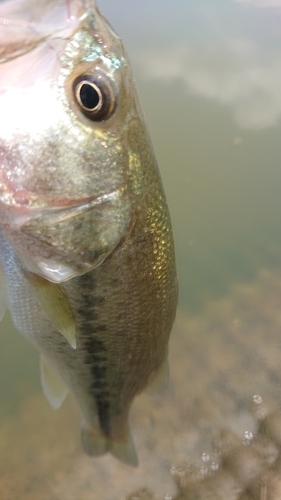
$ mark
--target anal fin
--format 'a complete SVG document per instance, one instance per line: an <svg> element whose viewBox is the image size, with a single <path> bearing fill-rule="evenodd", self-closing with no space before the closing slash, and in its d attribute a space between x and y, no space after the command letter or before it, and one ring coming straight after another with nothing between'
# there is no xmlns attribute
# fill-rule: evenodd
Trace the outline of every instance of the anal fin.
<svg viewBox="0 0 281 500"><path fill-rule="evenodd" d="M61 405L65 398L67 394L68 390L66 385L57 372L46 358L41 355L40 359L41 375L41 382L44 393L47 399L50 404L54 409L58 409Z"/></svg>

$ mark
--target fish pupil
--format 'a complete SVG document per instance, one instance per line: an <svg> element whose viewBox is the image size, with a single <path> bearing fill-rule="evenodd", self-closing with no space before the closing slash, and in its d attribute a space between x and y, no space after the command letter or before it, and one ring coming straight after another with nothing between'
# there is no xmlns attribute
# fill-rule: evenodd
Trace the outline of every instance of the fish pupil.
<svg viewBox="0 0 281 500"><path fill-rule="evenodd" d="M93 110L100 107L102 98L100 90L92 83L86 82L81 85L80 90L80 97L79 95L82 105L88 110Z"/></svg>
<svg viewBox="0 0 281 500"><path fill-rule="evenodd" d="M101 121L110 117L114 111L116 106L116 96L113 83L110 79L102 74L90 75L82 74L73 81L73 94L76 102L79 106L80 110L86 117L92 121Z"/></svg>

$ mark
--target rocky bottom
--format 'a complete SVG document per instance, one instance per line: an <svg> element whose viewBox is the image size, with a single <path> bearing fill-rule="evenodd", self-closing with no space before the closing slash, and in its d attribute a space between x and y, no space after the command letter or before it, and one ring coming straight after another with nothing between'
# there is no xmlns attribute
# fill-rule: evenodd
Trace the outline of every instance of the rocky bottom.
<svg viewBox="0 0 281 500"><path fill-rule="evenodd" d="M226 298L208 304L199 316L190 316L179 310L170 345L170 384L166 393L154 397L144 394L136 399L131 410L131 427L139 457L140 465L135 469L124 465L108 455L98 459L89 458L82 452L79 437L79 412L70 397L60 410L55 412L50 409L41 394L35 394L24 402L16 416L0 421L0 500L191 500L280 500L281 494L281 351L281 273L262 270L254 283L235 286Z"/></svg>

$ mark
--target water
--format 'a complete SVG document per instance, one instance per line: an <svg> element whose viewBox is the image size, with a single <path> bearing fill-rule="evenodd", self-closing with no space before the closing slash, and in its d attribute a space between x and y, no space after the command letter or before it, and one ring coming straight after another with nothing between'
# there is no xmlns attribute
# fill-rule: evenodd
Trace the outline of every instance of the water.
<svg viewBox="0 0 281 500"><path fill-rule="evenodd" d="M277 0L200 0L185 2L181 0L144 0L140 2L125 0L100 0L99 5L123 39L131 59L153 141L170 207L176 243L180 291L179 313L171 340L170 357L171 378L169 388L164 395L153 397L144 394L136 401L132 410L132 428L140 460L139 468L132 471L109 456L97 460L88 458L81 452L79 438L80 415L70 398L58 412L52 412L40 392L37 354L14 330L7 315L1 326L2 347L0 351L0 500L22 500L155 499L277 499L281 497L280 473L281 417L278 409L281 403L281 195L280 143L281 85L281 2Z"/></svg>

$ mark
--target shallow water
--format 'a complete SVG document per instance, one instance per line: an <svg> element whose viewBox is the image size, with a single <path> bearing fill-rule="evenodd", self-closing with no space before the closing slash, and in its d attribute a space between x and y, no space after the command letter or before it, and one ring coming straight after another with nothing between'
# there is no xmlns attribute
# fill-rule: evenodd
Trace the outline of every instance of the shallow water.
<svg viewBox="0 0 281 500"><path fill-rule="evenodd" d="M141 395L132 408L132 428L140 460L139 468L133 471L109 456L92 460L81 452L79 436L80 417L74 402L70 398L57 413L49 408L40 392L37 354L13 329L8 316L1 325L2 346L0 355L0 500L22 500L155 499L244 499L272 500L281 498L280 466L281 462L281 306L281 171L279 167L281 96L281 0L227 0L221 1L143 0L139 2L100 0L99 5L123 39L131 59L161 170L172 216L176 244L180 292L179 312L170 344L170 384L166 394L155 397Z"/></svg>

